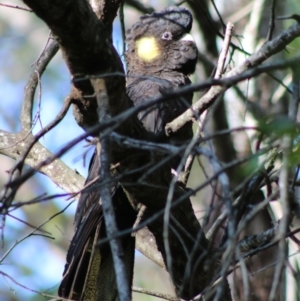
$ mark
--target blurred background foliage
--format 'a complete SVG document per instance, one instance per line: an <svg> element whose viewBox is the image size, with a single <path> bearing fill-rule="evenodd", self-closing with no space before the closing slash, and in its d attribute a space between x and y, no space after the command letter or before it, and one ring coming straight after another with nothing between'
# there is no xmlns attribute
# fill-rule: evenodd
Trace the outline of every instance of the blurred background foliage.
<svg viewBox="0 0 300 301"><path fill-rule="evenodd" d="M64 267L66 252L73 234L73 218L76 205L76 200L62 214L56 215L73 201L65 197L56 197L49 201L20 208L12 211L5 221L5 228L1 230L3 244L0 249L0 293L0 299L4 301L29 300L35 301L48 299L36 293L36 291L55 296ZM0 129L16 133L19 129L19 120L24 87L36 61L46 44L50 32L45 24L32 13L18 9L0 6L0 89L1 93L0 110ZM241 36L234 41L251 54L263 43L268 29L270 1L261 1L219 0L215 3L225 23L231 20L235 25L235 34ZM235 99L239 91L227 91L226 96L226 108L230 127L255 124L259 116L265 117L263 112L270 109L273 114L284 111L286 105L285 94L278 85L267 81L258 83L254 80L254 84L244 83L240 85L240 89L247 92L248 99L252 100L253 108L245 113L245 103ZM68 96L70 89L70 75L59 52L51 62L42 77L41 84L36 94L34 113L36 120L34 132L38 131L52 120L59 111L64 99ZM140 254L136 255L134 285L164 293L173 293L168 274ZM74 121L71 109L62 122L45 136L40 142L53 152L83 132ZM23 185L16 196L16 202L25 202L45 193L50 194L64 193L45 176L37 174ZM91 151L83 141L61 158L67 164L85 177ZM200 221L204 215L203 208L210 203L211 195L210 187L199 192L193 199L195 210ZM203 35L196 22L192 31L204 63L215 62L215 58L204 48ZM233 143L238 157L248 152L251 147L249 138L239 133L233 135ZM205 176L199 166L205 165L207 173L211 173L210 167L203 162L196 162L188 185L195 188ZM292 0L281 0L278 4L279 15L291 14L299 9L299 2ZM0 155L0 186L7 181L7 172L13 165L15 161ZM130 5L125 5L124 12L126 29L138 20L140 13ZM123 44L119 16L114 23L114 43L121 57ZM156 11L176 3L175 1L145 0L139 2L148 7L154 7ZM273 123L265 128L266 133L270 130L279 135L291 129L279 121L277 125ZM299 38L278 56L293 57L300 48ZM192 82L198 82L208 77L203 71L203 67L199 65ZM278 33L292 24L292 21L276 21L276 32ZM135 293L132 300L153 300L157 298ZM31 234L35 227L49 220L42 228L48 233ZM278 75L288 87L291 81L289 74L284 74L280 71ZM217 21L218 18L211 1L207 1L212 15ZM4 3L22 6L21 1L8 0ZM234 63L244 60L246 56L242 54L234 58ZM208 124L207 133L214 130L213 122ZM216 39L219 50L222 45L222 39ZM261 18L261 22L255 23L252 18ZM251 28L251 24L260 24L259 28ZM204 93L200 92L195 95L196 100ZM275 91L281 96L275 99ZM8 255L5 254L15 245ZM260 7L261 11L254 10Z"/></svg>

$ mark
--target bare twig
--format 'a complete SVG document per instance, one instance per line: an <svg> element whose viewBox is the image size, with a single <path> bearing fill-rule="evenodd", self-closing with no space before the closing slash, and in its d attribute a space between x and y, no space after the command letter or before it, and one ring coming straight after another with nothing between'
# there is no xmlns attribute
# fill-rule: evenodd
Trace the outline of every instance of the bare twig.
<svg viewBox="0 0 300 301"><path fill-rule="evenodd" d="M239 248L241 252L247 252L265 244L269 243L276 235L278 228L278 226L276 226L272 228L255 235L249 236L246 237L239 242Z"/></svg>
<svg viewBox="0 0 300 301"><path fill-rule="evenodd" d="M132 288L133 292L141 293L144 294L152 296L163 299L171 301L179 301L180 299L167 294L164 294L148 290L143 288L133 287Z"/></svg>
<svg viewBox="0 0 300 301"><path fill-rule="evenodd" d="M36 67L32 73L25 87L25 91L24 96L21 113L21 120L22 130L27 131L31 130L32 124L32 109L35 92L39 79L42 75L50 61L54 57L57 52L59 48L57 43L54 39L51 42L41 55L39 59L36 64Z"/></svg>
<svg viewBox="0 0 300 301"><path fill-rule="evenodd" d="M268 34L266 38L267 41L270 41L272 39L273 33L275 26L275 12L276 4L276 0L272 0L271 9L270 9L271 11L269 25L269 29Z"/></svg>
<svg viewBox="0 0 300 301"><path fill-rule="evenodd" d="M73 202L71 202L60 211L56 213L49 218L40 225L37 227L32 231L19 240L16 241L6 252L1 258L0 261L0 263L3 262L14 248L20 243L29 237L33 235L38 231L46 224L54 218L59 215L63 213ZM52 239L54 239L53 237Z"/></svg>
<svg viewBox="0 0 300 301"><path fill-rule="evenodd" d="M122 40L122 56L124 56L126 48L126 30L125 26L124 11L124 3L122 0L122 2L119 9L120 13L120 18L119 16L121 26ZM125 63L126 65L126 60Z"/></svg>
<svg viewBox="0 0 300 301"><path fill-rule="evenodd" d="M218 60L217 67L215 75L216 80L217 79L221 78L224 71L225 62L226 60L229 48L232 35L232 31L234 26L233 24L229 22L226 27L226 30L224 38L223 46Z"/></svg>
<svg viewBox="0 0 300 301"><path fill-rule="evenodd" d="M11 8L16 9L27 11L29 12L33 12L32 10L24 7L21 7L17 5L13 5L2 3L0 3L0 6Z"/></svg>

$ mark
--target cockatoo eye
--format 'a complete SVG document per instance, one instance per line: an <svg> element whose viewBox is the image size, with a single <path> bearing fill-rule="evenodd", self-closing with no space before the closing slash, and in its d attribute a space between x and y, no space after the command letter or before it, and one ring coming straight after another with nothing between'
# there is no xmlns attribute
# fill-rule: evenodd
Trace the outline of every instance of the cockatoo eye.
<svg viewBox="0 0 300 301"><path fill-rule="evenodd" d="M162 39L165 40L172 40L172 34L171 33L167 31L168 32L164 32L162 36Z"/></svg>

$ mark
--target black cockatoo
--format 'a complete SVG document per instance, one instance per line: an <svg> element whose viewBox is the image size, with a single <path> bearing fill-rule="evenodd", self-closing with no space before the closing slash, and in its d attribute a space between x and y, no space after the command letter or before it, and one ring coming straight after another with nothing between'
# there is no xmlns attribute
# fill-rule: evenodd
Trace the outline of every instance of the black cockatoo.
<svg viewBox="0 0 300 301"><path fill-rule="evenodd" d="M187 75L194 73L197 57L196 45L189 34L192 26L192 15L186 8L170 7L163 11L144 16L128 31L127 38L128 47L126 58L128 70L127 93L135 106L150 99L163 95L164 91L175 89L191 83ZM113 301L118 299L113 263L109 245L105 244L100 247L95 247L95 243L100 239L105 237L106 233L99 193L99 179L81 194L75 217L75 233L68 251L63 279L59 288L59 296L74 300ZM148 131L167 141L167 137L164 136L164 126L182 113L191 105L192 93L160 103L156 106L140 112L138 117ZM118 185L111 190L119 230L132 228L136 218L136 212L131 206L121 186ZM134 257L134 237L127 235L122 238L128 277L128 285L132 284ZM172 138L172 142L178 143L191 138L192 134L191 124L183 128ZM98 178L100 165L95 154L90 165L89 173L86 184Z"/></svg>
<svg viewBox="0 0 300 301"><path fill-rule="evenodd" d="M194 41L189 33L191 29L193 20L191 14L187 9L176 7L170 7L165 10L141 17L139 21L128 31L127 37L128 49L126 55L128 68L127 93L135 105L157 97L161 95L167 90L176 89L191 83L188 76L194 72L197 59L197 49ZM147 130L160 135L164 135L164 128L166 124L174 119L186 110L192 104L192 93L181 97L177 97L159 104L153 108L140 112L138 116ZM173 139L178 141L183 140L189 140L192 136L192 128L190 124L180 130Z"/></svg>

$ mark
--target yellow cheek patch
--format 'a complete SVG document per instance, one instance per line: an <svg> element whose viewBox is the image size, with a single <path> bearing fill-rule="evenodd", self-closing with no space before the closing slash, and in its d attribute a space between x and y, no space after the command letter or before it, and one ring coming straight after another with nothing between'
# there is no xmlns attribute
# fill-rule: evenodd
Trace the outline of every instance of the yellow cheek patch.
<svg viewBox="0 0 300 301"><path fill-rule="evenodd" d="M144 60L145 61L149 62L158 57L160 53L159 48L156 41L154 37L144 37L136 41L136 45L137 53L138 57Z"/></svg>

